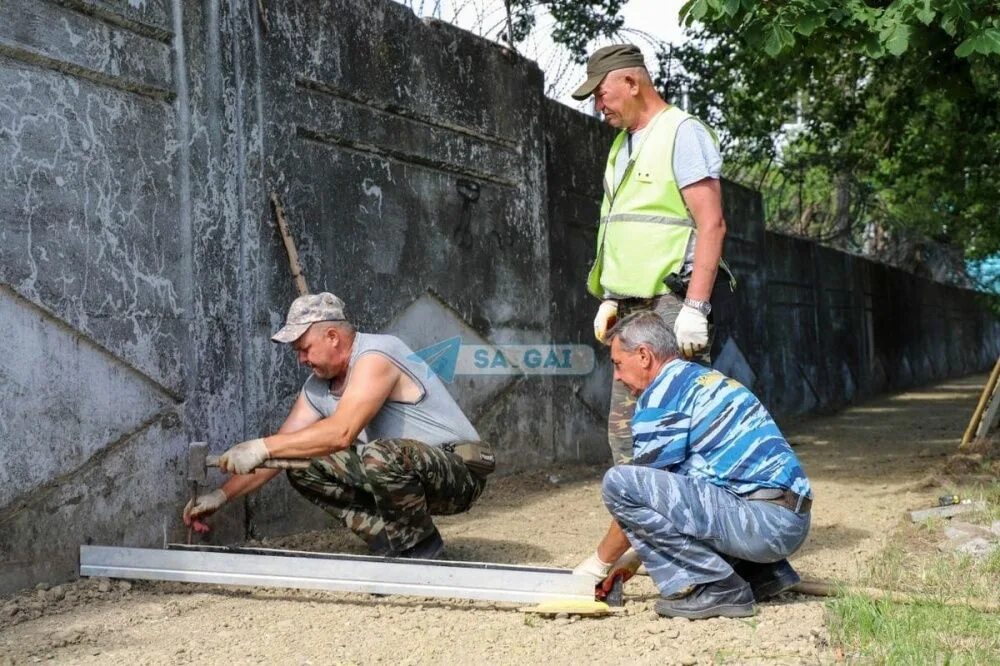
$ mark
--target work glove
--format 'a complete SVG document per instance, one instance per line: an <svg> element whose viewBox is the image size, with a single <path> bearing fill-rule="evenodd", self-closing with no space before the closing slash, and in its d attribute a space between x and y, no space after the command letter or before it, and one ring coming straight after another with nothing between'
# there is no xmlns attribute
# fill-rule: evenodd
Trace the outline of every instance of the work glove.
<svg viewBox="0 0 1000 666"><path fill-rule="evenodd" d="M617 321L618 305L616 301L612 300L604 300L599 307L594 320L594 334L596 339L603 344L605 343L608 330L612 328Z"/></svg>
<svg viewBox="0 0 1000 666"><path fill-rule="evenodd" d="M609 567L609 571L605 578L597 583L594 595L600 600L608 600L612 597L616 581L626 582L634 576L642 564L641 560L634 548L630 548ZM620 596L616 601L616 605L621 603Z"/></svg>
<svg viewBox="0 0 1000 666"><path fill-rule="evenodd" d="M219 469L233 474L249 474L258 466L271 457L263 438L253 439L233 446L219 457Z"/></svg>
<svg viewBox="0 0 1000 666"><path fill-rule="evenodd" d="M612 567L612 563L607 563L601 560L596 552L573 569L573 575L584 575L589 576L594 579L595 583L599 583L606 578Z"/></svg>
<svg viewBox="0 0 1000 666"><path fill-rule="evenodd" d="M183 521L185 525L196 527L201 523L200 519L206 518L215 512L227 502L228 498L224 491L220 488L206 494L200 495L197 498L189 500L183 511Z"/></svg>
<svg viewBox="0 0 1000 666"><path fill-rule="evenodd" d="M685 305L681 309L674 323L674 333L680 350L683 356L689 358L705 350L708 345L708 318L695 308Z"/></svg>

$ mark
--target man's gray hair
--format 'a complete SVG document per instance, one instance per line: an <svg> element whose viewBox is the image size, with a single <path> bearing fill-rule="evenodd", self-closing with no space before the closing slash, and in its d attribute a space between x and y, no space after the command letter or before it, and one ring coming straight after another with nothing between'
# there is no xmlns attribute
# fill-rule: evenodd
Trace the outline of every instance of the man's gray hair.
<svg viewBox="0 0 1000 666"><path fill-rule="evenodd" d="M660 316L651 311L642 311L631 314L617 323L608 334L608 345L617 337L623 350L629 352L634 352L641 346L647 347L656 359L662 359L679 355L676 337Z"/></svg>
<svg viewBox="0 0 1000 666"><path fill-rule="evenodd" d="M312 328L318 329L317 332L322 333L331 328L335 328L342 335L349 337L354 337L356 330L353 324L346 320L331 320L329 321L325 321L317 322L312 325Z"/></svg>

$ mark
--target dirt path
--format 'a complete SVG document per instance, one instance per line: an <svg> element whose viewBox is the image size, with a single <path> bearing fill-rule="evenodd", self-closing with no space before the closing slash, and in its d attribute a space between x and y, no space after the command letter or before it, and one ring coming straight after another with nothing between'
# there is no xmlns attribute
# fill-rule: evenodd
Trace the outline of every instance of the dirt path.
<svg viewBox="0 0 1000 666"><path fill-rule="evenodd" d="M117 664L230 663L420 663L573 664L590 663L687 664L732 661L740 664L831 662L822 601L795 596L760 606L757 616L748 620L659 620L651 610L657 591L644 576L627 586L626 614L598 620L547 620L523 615L511 607L488 604L301 592L211 588L165 584L83 581L0 601L0 665L53 659L59 662ZM784 428L813 482L816 495L810 539L792 561L805 576L851 580L883 543L906 509L931 504L936 491L919 489L918 481L955 449L986 377L976 376L876 400L833 416L806 420ZM452 559L572 566L592 551L609 519L599 499L601 468L571 467L495 480L471 513L438 521ZM302 549L362 552L351 536L340 529L275 540L267 545Z"/></svg>

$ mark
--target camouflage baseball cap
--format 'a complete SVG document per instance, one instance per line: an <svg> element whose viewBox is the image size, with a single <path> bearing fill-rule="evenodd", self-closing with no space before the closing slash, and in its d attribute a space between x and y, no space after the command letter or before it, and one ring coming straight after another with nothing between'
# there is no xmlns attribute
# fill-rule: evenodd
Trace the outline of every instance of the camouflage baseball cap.
<svg viewBox="0 0 1000 666"><path fill-rule="evenodd" d="M608 73L615 70L633 67L644 67L645 63L642 53L638 47L632 44L618 44L600 48L591 55L587 64L587 80L571 95L574 99L583 100L590 96Z"/></svg>
<svg viewBox="0 0 1000 666"><path fill-rule="evenodd" d="M285 324L277 333L272 336L272 341L282 343L292 343L305 333L311 324L326 321L345 321L344 309L345 305L341 299L329 292L323 292L318 294L309 294L298 297L294 300L289 309Z"/></svg>

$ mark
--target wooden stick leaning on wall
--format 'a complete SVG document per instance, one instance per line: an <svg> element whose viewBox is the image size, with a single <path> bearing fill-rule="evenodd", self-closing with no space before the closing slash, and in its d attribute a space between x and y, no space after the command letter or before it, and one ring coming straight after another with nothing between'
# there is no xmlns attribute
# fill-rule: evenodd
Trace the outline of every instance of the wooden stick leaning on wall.
<svg viewBox="0 0 1000 666"><path fill-rule="evenodd" d="M292 276L299 296L309 293L294 241L290 233L284 213L283 207L276 192L272 192L270 198L271 204L276 218L279 231L288 256Z"/></svg>
<svg viewBox="0 0 1000 666"><path fill-rule="evenodd" d="M1000 373L1000 358L998 358L991 374L984 388L979 401L968 426L964 434L959 447L959 451L964 451L971 444L983 413L991 397L996 390Z"/></svg>

